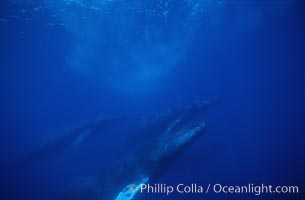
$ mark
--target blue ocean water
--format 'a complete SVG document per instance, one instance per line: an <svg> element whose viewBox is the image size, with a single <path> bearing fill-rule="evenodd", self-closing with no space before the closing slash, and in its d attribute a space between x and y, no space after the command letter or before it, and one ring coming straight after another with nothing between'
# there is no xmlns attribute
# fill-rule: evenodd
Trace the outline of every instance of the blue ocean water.
<svg viewBox="0 0 305 200"><path fill-rule="evenodd" d="M170 168L165 170L156 182L174 185L178 183L206 185L210 184L237 185L258 184L279 185L298 185L300 194L219 194L211 192L205 194L139 195L139 199L298 199L304 198L305 139L304 115L305 111L304 76L305 28L304 3L300 1L288 1L175 0L129 0L5 0L0 2L0 77L1 85L0 160L1 182L0 199L7 200L27 199L32 200L50 199L77 180L86 177L95 177L111 168L118 161L133 153L135 146L125 142L129 138L139 146L152 139L145 137L137 140L132 134L132 129L156 113L202 100L220 101L203 115L203 120L207 125L207 131L191 145ZM22 159L46 140L89 120L104 116L126 115L127 120L76 146L16 169L6 169L10 164Z"/></svg>

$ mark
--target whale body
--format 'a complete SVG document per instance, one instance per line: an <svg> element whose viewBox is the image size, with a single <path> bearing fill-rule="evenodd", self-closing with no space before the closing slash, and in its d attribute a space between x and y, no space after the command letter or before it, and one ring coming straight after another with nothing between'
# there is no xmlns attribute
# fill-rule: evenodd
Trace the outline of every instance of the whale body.
<svg viewBox="0 0 305 200"><path fill-rule="evenodd" d="M163 134L168 134L171 132L175 132L190 124L190 123L197 122L202 120L201 118L203 114L215 105L219 103L219 101L209 101L205 100L201 101L192 102L186 105L179 106L167 109L167 110L157 113L150 117L146 117L145 121L143 122L133 130L129 133L125 135L128 136L123 140L128 148L131 146L139 146L145 141L157 138L158 137Z"/></svg>
<svg viewBox="0 0 305 200"><path fill-rule="evenodd" d="M164 174L166 171L183 153L205 130L206 126L203 122L192 127L162 135L144 146L133 154L130 155L124 160L104 174L96 177L84 180L73 185L57 196L52 200L132 200L139 192L141 184L143 184L154 181Z"/></svg>
<svg viewBox="0 0 305 200"><path fill-rule="evenodd" d="M93 120L88 121L77 126L60 134L53 134L57 136L52 137L42 145L34 151L26 156L22 159L8 166L7 168L13 168L11 169L22 167L36 161L59 153L77 146L85 141L89 138L102 132L106 129L124 120L124 116L116 116L114 117L105 117Z"/></svg>

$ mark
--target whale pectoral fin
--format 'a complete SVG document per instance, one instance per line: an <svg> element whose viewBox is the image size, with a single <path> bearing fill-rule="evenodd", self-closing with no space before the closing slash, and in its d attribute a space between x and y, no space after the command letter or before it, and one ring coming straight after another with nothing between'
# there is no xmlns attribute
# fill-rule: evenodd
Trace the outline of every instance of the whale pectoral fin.
<svg viewBox="0 0 305 200"><path fill-rule="evenodd" d="M84 141L90 134L90 130L88 130L86 131L78 136L79 137L76 137L72 144L69 146L68 150L70 150L76 147Z"/></svg>
<svg viewBox="0 0 305 200"><path fill-rule="evenodd" d="M115 199L116 200L132 200L137 192L140 190L142 184L144 184L148 182L149 178L147 177L144 178L138 181L136 181L124 187L121 191L117 196Z"/></svg>
<svg viewBox="0 0 305 200"><path fill-rule="evenodd" d="M177 124L179 124L180 120L181 122L182 117L183 116L180 117L173 122L168 128L169 129L167 129L165 134L170 134L170 133Z"/></svg>

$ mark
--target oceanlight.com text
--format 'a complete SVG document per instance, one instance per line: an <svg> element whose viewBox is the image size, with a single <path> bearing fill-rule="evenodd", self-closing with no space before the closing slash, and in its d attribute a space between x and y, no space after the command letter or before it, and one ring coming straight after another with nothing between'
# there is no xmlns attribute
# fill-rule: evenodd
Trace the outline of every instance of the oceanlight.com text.
<svg viewBox="0 0 305 200"><path fill-rule="evenodd" d="M212 190L216 193L222 193L241 194L253 194L257 196L263 194L289 194L295 194L299 193L299 187L297 186L277 186L267 185L263 184L259 185L250 184L242 186L231 186L218 184L214 184Z"/></svg>
<svg viewBox="0 0 305 200"><path fill-rule="evenodd" d="M206 194L210 193L223 194L248 194L257 196L263 194L299 194L299 186L285 185L279 186L268 185L263 183L261 184L257 184L235 185L226 185L217 183L213 184L202 185L197 183L187 184L182 183L175 185L163 184L165 183L149 184L140 184L140 193L153 194L164 194L169 195L173 193L190 194Z"/></svg>

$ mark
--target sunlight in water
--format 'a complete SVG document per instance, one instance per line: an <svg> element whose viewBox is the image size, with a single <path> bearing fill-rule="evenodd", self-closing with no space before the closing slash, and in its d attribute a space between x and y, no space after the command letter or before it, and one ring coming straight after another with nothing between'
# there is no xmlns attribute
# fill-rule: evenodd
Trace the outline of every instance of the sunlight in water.
<svg viewBox="0 0 305 200"><path fill-rule="evenodd" d="M146 92L160 85L163 77L169 74L172 68L184 58L196 30L201 24L204 14L209 13L209 8L216 5L218 1L189 0L175 1L170 0L164 1L124 1L120 0L112 1L107 0L99 1L80 1L82 0L50 1L45 0L46 4L49 5L52 11L74 37L75 44L67 60L69 67L78 71L83 72L87 70L95 73L102 84L107 84L114 88L124 92L129 92L137 90L137 92ZM107 48L112 45L116 48Z"/></svg>

